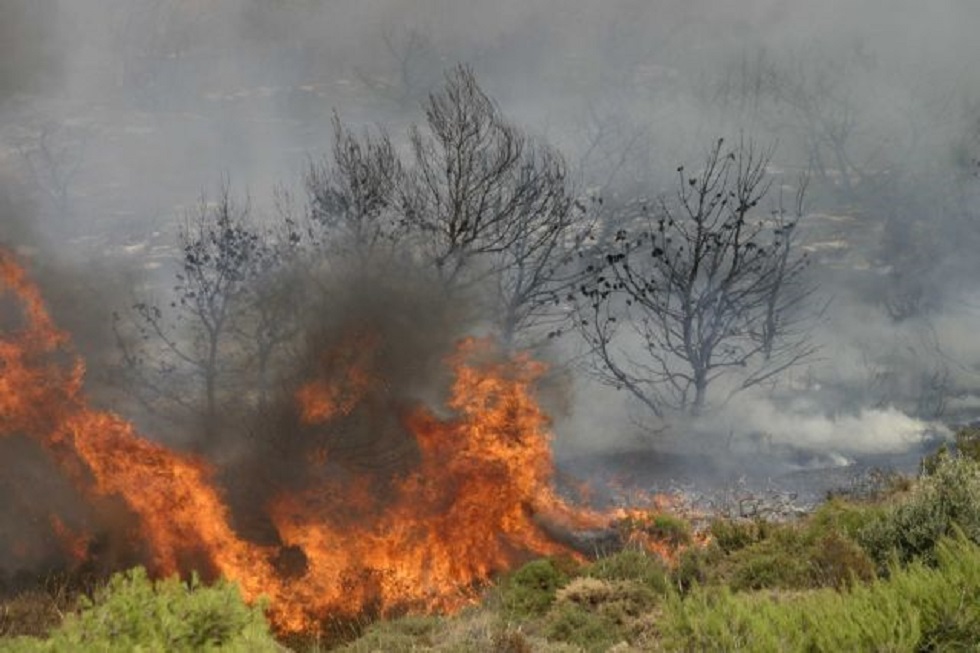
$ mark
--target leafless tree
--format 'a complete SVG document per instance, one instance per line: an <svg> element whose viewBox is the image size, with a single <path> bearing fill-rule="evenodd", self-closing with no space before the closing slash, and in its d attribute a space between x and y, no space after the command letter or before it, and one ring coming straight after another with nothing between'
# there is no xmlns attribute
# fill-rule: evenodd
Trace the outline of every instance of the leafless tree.
<svg viewBox="0 0 980 653"><path fill-rule="evenodd" d="M36 137L21 145L20 152L32 181L48 202L59 219L69 221L73 212L73 187L81 170L91 133L86 127L62 124L51 121L42 125L36 133Z"/></svg>
<svg viewBox="0 0 980 653"><path fill-rule="evenodd" d="M493 281L497 295L493 313L499 316L503 340L512 342L518 331L538 322L546 305L554 305L572 269L564 265L579 233L581 213L575 209L564 160L556 151L535 141L504 119L495 103L482 91L469 67L459 66L448 74L443 88L428 99L424 126L411 128L410 137L412 155L401 188L401 206L406 224L425 263L431 265L448 292L464 291Z"/></svg>
<svg viewBox="0 0 980 653"><path fill-rule="evenodd" d="M353 255L361 272L370 271L370 263L378 263L378 258L392 254L393 244L404 231L399 215L398 189L403 175L402 166L388 135L383 131L375 135L368 133L357 135L350 131L335 114L333 118L334 142L332 155L310 163L305 179L308 203L309 234L315 246L328 252L330 256Z"/></svg>
<svg viewBox="0 0 980 653"><path fill-rule="evenodd" d="M386 29L381 35L385 64L389 69L384 76L376 76L355 67L354 72L365 86L376 91L402 108L407 108L423 99L428 92L439 83L439 75L445 64L442 56L426 30L415 27L409 27L401 30Z"/></svg>
<svg viewBox="0 0 980 653"><path fill-rule="evenodd" d="M661 199L652 209L642 204L609 242L598 248L588 283L581 284L580 328L594 352L594 369L600 380L628 391L655 415L662 418L671 408L697 415L708 407L708 386L723 376L733 377L728 395L765 382L815 353L809 336L807 303L814 291L804 280L805 256L798 254L794 240L803 192L798 194L798 214L792 215L779 206L768 216L759 215L758 205L769 193L772 182L765 171L772 153L744 141L730 148L720 139L711 149L702 168L692 174L678 167L678 188L675 197Z"/></svg>
<svg viewBox="0 0 980 653"><path fill-rule="evenodd" d="M214 436L218 428L220 404L219 388L231 388L223 380L239 369L242 350L237 347L236 329L247 328L237 322L245 309L251 285L264 272L271 255L266 242L250 221L248 204L236 204L225 182L213 204L203 197L195 211L188 216L179 233L180 256L173 300L163 306L150 301L140 301L134 307L142 342L136 347L131 343L123 348L124 359L140 377L140 390L148 394L148 401L161 400L201 417L206 436ZM261 335L262 321L257 325Z"/></svg>

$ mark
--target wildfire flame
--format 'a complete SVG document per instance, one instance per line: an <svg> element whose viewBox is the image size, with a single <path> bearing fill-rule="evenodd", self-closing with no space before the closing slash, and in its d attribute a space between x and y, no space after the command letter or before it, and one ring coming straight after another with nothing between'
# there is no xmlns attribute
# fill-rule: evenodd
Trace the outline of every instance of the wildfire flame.
<svg viewBox="0 0 980 653"><path fill-rule="evenodd" d="M120 416L90 407L83 394L84 365L46 311L42 296L12 256L0 249L0 300L18 304L21 322L0 335L0 436L25 435L40 443L87 499L114 498L121 500L138 521L136 536L150 570L161 575L204 569L237 582L247 601L268 596L270 618L280 631L315 631L327 616L375 612L453 610L475 599L475 592L494 575L536 556L577 553L554 536L555 528L576 529L604 528L616 517L569 505L554 489L548 418L534 399L533 386L545 367L523 355L502 359L487 340L466 339L446 361L454 373L444 417L421 405L400 410L400 421L418 452L412 468L388 480L383 497L374 491L378 481L367 474L342 480L322 472L331 455L329 450L305 460L315 484L280 492L264 507L279 536L280 545L256 544L237 533L211 463L143 438ZM333 363L342 373L306 381L294 394L300 423L316 426L344 416L384 386L370 368L371 335L356 347L337 350ZM83 558L90 538L53 517L52 529L70 557ZM285 550L301 551L302 564L288 574L277 561Z"/></svg>

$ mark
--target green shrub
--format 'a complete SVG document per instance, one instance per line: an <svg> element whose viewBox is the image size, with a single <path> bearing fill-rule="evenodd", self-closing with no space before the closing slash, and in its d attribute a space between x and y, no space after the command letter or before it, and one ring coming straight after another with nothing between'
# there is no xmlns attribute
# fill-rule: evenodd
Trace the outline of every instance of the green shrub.
<svg viewBox="0 0 980 653"><path fill-rule="evenodd" d="M891 506L876 519L860 530L857 539L882 570L886 570L892 554L904 563L921 558L928 562L933 561L936 543L958 526L971 541L980 543L980 463L961 455L941 454L936 459L931 472L922 476L917 484L904 500Z"/></svg>
<svg viewBox="0 0 980 653"><path fill-rule="evenodd" d="M975 462L980 463L980 426L970 426L959 429L955 436L955 442L956 450L958 454Z"/></svg>
<svg viewBox="0 0 980 653"><path fill-rule="evenodd" d="M865 550L852 539L838 532L830 532L812 544L809 550L810 568L809 572L814 586L821 587L831 587L841 589L857 581L869 581L875 578L875 565Z"/></svg>
<svg viewBox="0 0 980 653"><path fill-rule="evenodd" d="M852 539L857 539L862 529L881 517L886 511L885 507L879 504L861 503L855 503L837 498L833 498L820 505L807 519L804 527L808 539L815 541L832 533L841 533Z"/></svg>
<svg viewBox="0 0 980 653"><path fill-rule="evenodd" d="M980 427L973 426L959 428L955 434L954 445L955 455L980 463ZM934 474L941 461L946 457L953 455L948 444L944 443L933 453L923 458L920 464L920 472L926 476Z"/></svg>
<svg viewBox="0 0 980 653"><path fill-rule="evenodd" d="M503 580L499 587L499 596L502 608L506 615L512 618L524 619L543 615L554 602L557 590L565 585L571 577L560 562L553 559L540 559L528 563Z"/></svg>
<svg viewBox="0 0 980 653"><path fill-rule="evenodd" d="M432 646L435 639L435 632L440 624L436 617L408 616L402 618L379 621L372 624L354 641L338 649L351 653L381 651L392 653L415 651L423 647Z"/></svg>
<svg viewBox="0 0 980 653"><path fill-rule="evenodd" d="M234 585L222 581L208 587L201 585L195 576L188 584L175 578L154 582L149 579L144 569L137 568L128 572L114 575L103 588L97 590L93 599L81 599L81 612L67 617L61 626L46 640L22 638L11 643L8 650L23 651L191 651L214 650L247 651L274 651L279 649L271 635L261 608L246 605Z"/></svg>
<svg viewBox="0 0 980 653"><path fill-rule="evenodd" d="M889 579L856 585L843 592L827 589L786 596L756 593L734 594L726 588L697 588L685 598L675 593L668 597L659 625L660 643L664 650L829 651L862 650L893 651L946 650L973 650L980 639L980 548L961 536L955 540L943 540L936 547L936 569L917 562L905 568L894 567Z"/></svg>
<svg viewBox="0 0 980 653"><path fill-rule="evenodd" d="M731 555L731 570L727 581L733 591L741 591L771 588L796 589L806 589L814 586L810 561L803 546L791 546L768 540L738 551Z"/></svg>
<svg viewBox="0 0 980 653"><path fill-rule="evenodd" d="M655 606L662 595L658 595L649 588L637 582L629 580L607 581L589 577L581 577L573 580L557 593L557 604L569 603L574 604L588 611L603 615L609 622L619 626L628 625L631 621Z"/></svg>
<svg viewBox="0 0 980 653"><path fill-rule="evenodd" d="M704 585L714 581L722 573L720 569L725 557L724 552L716 544L712 543L705 547L690 547L682 551L678 559L677 565L673 569L671 575L671 585L683 592L687 592L694 587Z"/></svg>
<svg viewBox="0 0 980 653"><path fill-rule="evenodd" d="M659 556L651 555L640 549L630 548L599 559L584 570L584 574L593 578L612 581L632 581L650 589L659 594L663 594L670 583L670 572Z"/></svg>
<svg viewBox="0 0 980 653"><path fill-rule="evenodd" d="M734 519L719 518L712 521L709 530L712 540L726 553L730 553L746 547L759 541L761 537L759 522Z"/></svg>
<svg viewBox="0 0 980 653"><path fill-rule="evenodd" d="M584 608L580 605L568 602L562 602L554 607L546 617L543 632L548 639L577 645L588 651L604 651L623 639L623 634L613 622L603 615Z"/></svg>
<svg viewBox="0 0 980 653"><path fill-rule="evenodd" d="M763 538L732 551L709 570L711 583L727 582L733 591L746 591L766 589L800 590L821 587L843 587L855 580L871 580L874 576L875 565L859 544L835 527L835 520L825 514L821 521L802 525L788 524L767 524L760 522L754 525L756 536Z"/></svg>

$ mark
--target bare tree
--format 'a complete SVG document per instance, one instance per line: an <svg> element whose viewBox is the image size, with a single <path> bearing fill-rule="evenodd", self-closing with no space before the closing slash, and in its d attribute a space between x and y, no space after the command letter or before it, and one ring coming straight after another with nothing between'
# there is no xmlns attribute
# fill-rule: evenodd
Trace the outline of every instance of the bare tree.
<svg viewBox="0 0 980 653"><path fill-rule="evenodd" d="M579 288L583 297L579 325L594 353L594 368L600 380L629 391L656 416L663 417L670 408L698 415L708 406L708 387L722 376L733 376L728 395L765 382L811 355L816 349L809 339L807 303L813 292L802 276L807 260L796 252L794 237L799 213L793 217L780 207L764 218L756 210L773 184L765 172L772 153L743 142L729 149L721 139L711 149L701 170L691 174L678 167L678 190L673 198L662 198L653 209L641 204L610 242L600 246L590 270L591 278Z"/></svg>
<svg viewBox="0 0 980 653"><path fill-rule="evenodd" d="M542 339L557 336L564 330L571 315L565 298L581 277L582 269L572 257L590 233L587 209L582 203L574 201L564 186L565 166L553 151L547 149L538 153L535 167L526 167L523 174L540 176L531 183L538 188L507 227L515 232L508 247L492 255L491 269L496 270L493 309L497 318L499 339L504 346L533 346Z"/></svg>
<svg viewBox="0 0 980 653"><path fill-rule="evenodd" d="M59 220L69 221L73 213L73 187L81 169L90 135L89 130L84 127L56 123L52 121L42 125L36 135L36 140L21 145L20 152L33 182L50 204Z"/></svg>
<svg viewBox="0 0 980 653"><path fill-rule="evenodd" d="M364 86L377 92L402 108L407 108L423 99L430 90L438 84L440 73L444 66L444 59L433 42L427 30L411 27L400 30L386 29L381 36L384 64L387 69L384 75L373 75L355 67L354 72Z"/></svg>
<svg viewBox="0 0 980 653"><path fill-rule="evenodd" d="M410 261L431 272L448 295L490 300L486 308L503 342L515 345L522 335L554 333L570 312L561 306L575 275L569 259L582 233L583 212L575 207L563 158L552 148L536 142L504 119L494 102L480 88L470 68L459 66L448 74L442 89L428 98L424 125L411 127L408 139L411 150L403 163L386 132L355 134L334 117L335 144L331 157L312 164L305 178L314 243L335 263L351 255L362 274L375 274L393 263Z"/></svg>
<svg viewBox="0 0 980 653"><path fill-rule="evenodd" d="M353 255L362 272L368 271L371 263L377 263L379 256L391 255L393 244L403 232L399 211L398 189L403 174L401 163L387 134L382 131L376 136L367 133L357 136L344 126L336 114L333 118L334 142L332 156L310 163L305 179L310 227L309 233L314 245L334 256Z"/></svg>
<svg viewBox="0 0 980 653"><path fill-rule="evenodd" d="M448 74L443 89L428 98L425 127L413 127L410 133L412 156L400 190L404 219L424 263L431 265L448 292L464 291L492 282L497 290L493 312L498 316L502 340L513 343L517 332L543 320L543 309L556 303L562 288L570 281L567 259L580 228L582 214L575 209L564 160L556 151L533 140L504 119L494 102L482 91L470 69L461 65Z"/></svg>
<svg viewBox="0 0 980 653"><path fill-rule="evenodd" d="M212 437L217 433L220 403L219 387L228 388L231 384L219 383L239 368L241 349L237 348L236 321L245 309L250 286L265 270L271 253L261 234L250 224L248 204L240 205L233 200L226 182L221 188L216 202L210 203L203 196L196 211L188 216L179 234L180 256L173 301L163 307L153 302L143 300L134 306L142 339L142 347L124 346L123 353L125 360L141 377L140 390L150 393L149 401L162 400L201 417L205 434ZM152 370L146 367L147 360L154 363Z"/></svg>

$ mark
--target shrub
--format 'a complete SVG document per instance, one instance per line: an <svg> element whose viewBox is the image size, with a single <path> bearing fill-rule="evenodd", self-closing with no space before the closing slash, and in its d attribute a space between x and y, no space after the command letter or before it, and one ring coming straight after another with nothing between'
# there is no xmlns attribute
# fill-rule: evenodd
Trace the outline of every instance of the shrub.
<svg viewBox="0 0 980 653"><path fill-rule="evenodd" d="M954 448L956 455L980 463L980 426L967 426L956 430L954 442ZM937 451L923 458L920 465L920 470L923 475L933 475L942 460L951 455L950 447L944 443L939 447Z"/></svg>
<svg viewBox="0 0 980 653"><path fill-rule="evenodd" d="M767 589L787 589L798 590L829 586L838 588L850 584L852 579L869 580L874 577L874 564L865 551L847 534L836 528L837 519L830 519L828 511L820 521L803 525L755 523L750 536L761 538L749 544L739 546L708 570L712 582L727 582L733 591L745 591ZM729 547L740 545L738 541L733 545L732 540L741 536L736 531L734 535L723 529L724 541Z"/></svg>
<svg viewBox="0 0 980 653"><path fill-rule="evenodd" d="M528 563L503 580L499 588L499 596L504 613L511 618L525 619L543 615L555 600L556 591L568 582L569 576L560 562L553 559L540 559Z"/></svg>
<svg viewBox="0 0 980 653"><path fill-rule="evenodd" d="M673 568L671 575L671 584L682 592L687 592L696 586L708 584L719 575L719 567L725 556L720 547L713 543L705 547L691 547L682 551L678 559L677 565Z"/></svg>
<svg viewBox="0 0 980 653"><path fill-rule="evenodd" d="M205 588L195 577L187 584L176 578L154 582L149 579L144 569L137 568L128 572L114 575L105 586L97 590L93 599L82 599L80 613L68 616L48 640L18 639L11 650L60 651L198 651L202 650L277 651L278 646L270 634L261 607L246 605L234 585L222 581Z"/></svg>
<svg viewBox="0 0 980 653"><path fill-rule="evenodd" d="M980 426L968 426L958 430L955 436L955 446L958 454L975 462L980 463Z"/></svg>
<svg viewBox="0 0 980 653"><path fill-rule="evenodd" d="M554 607L547 615L544 626L544 633L548 639L574 644L588 651L605 651L623 639L623 635L614 623L605 616L588 610L574 603L562 602Z"/></svg>
<svg viewBox="0 0 980 653"><path fill-rule="evenodd" d="M814 541L833 533L841 533L852 539L857 539L862 529L882 516L886 510L884 506L874 504L849 502L840 498L832 498L819 506L808 518L805 527L807 537Z"/></svg>
<svg viewBox="0 0 980 653"><path fill-rule="evenodd" d="M49 593L38 590L32 590L23 592L14 597L0 603L0 637L12 637L23 636L44 637L61 622L61 613L57 604Z"/></svg>
<svg viewBox="0 0 980 653"><path fill-rule="evenodd" d="M532 646L525 635L520 630L506 629L495 634L492 639L493 650L497 653L532 653Z"/></svg>
<svg viewBox="0 0 980 653"><path fill-rule="evenodd" d="M939 454L931 472L921 477L917 485L903 501L890 507L879 517L860 530L858 540L881 569L886 570L893 553L902 563L921 558L928 562L934 561L936 543L944 536L951 534L955 524L974 542L980 542L980 463L961 455Z"/></svg>
<svg viewBox="0 0 980 653"><path fill-rule="evenodd" d="M719 518L712 521L709 530L712 539L726 554L746 547L760 540L761 535L758 521L751 521Z"/></svg>
<svg viewBox="0 0 980 653"><path fill-rule="evenodd" d="M650 589L658 594L663 594L670 583L670 572L659 557L651 555L640 549L630 548L597 560L584 571L585 575L602 580L617 581L632 581Z"/></svg>
<svg viewBox="0 0 980 653"><path fill-rule="evenodd" d="M830 651L857 650L902 651L933 650L971 650L980 639L980 549L962 536L955 540L943 540L936 547L937 568L930 568L919 561L905 568L894 567L888 580L856 585L843 592L825 589L789 596L769 596L756 593L734 595L726 588L698 588L685 598L673 593L665 603L665 612L659 623L660 643L665 650Z"/></svg>
<svg viewBox="0 0 980 653"><path fill-rule="evenodd" d="M804 548L798 544L791 546L771 540L767 540L731 554L731 569L728 581L733 591L755 590L768 588L801 589L814 587L810 561Z"/></svg>
<svg viewBox="0 0 980 653"><path fill-rule="evenodd" d="M431 646L435 638L434 634L439 624L438 620L433 617L407 616L401 618L376 622L367 627L358 639L339 649L350 653L363 652L383 651L393 653L414 651L423 646Z"/></svg>
<svg viewBox="0 0 980 653"><path fill-rule="evenodd" d="M841 589L857 581L869 581L875 578L875 565L865 550L852 539L838 532L830 532L815 542L810 546L810 575L816 587L832 587Z"/></svg>
<svg viewBox="0 0 980 653"><path fill-rule="evenodd" d="M572 581L557 593L557 604L571 603L591 612L600 614L616 625L626 625L633 619L655 606L660 598L651 589L631 580L606 581L595 578L583 577Z"/></svg>

